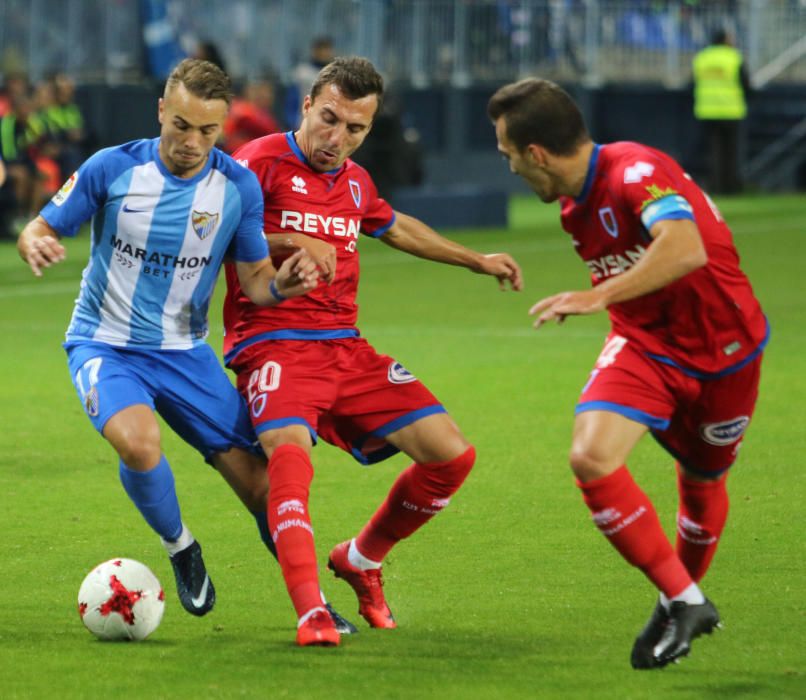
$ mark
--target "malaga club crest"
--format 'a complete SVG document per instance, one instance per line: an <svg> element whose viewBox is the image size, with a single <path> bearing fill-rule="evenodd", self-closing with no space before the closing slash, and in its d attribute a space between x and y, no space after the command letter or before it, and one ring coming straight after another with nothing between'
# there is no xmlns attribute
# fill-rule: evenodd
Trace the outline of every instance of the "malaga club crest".
<svg viewBox="0 0 806 700"><path fill-rule="evenodd" d="M192 210L191 221L193 229L202 241L210 236L218 226L219 220L219 213L214 214Z"/></svg>

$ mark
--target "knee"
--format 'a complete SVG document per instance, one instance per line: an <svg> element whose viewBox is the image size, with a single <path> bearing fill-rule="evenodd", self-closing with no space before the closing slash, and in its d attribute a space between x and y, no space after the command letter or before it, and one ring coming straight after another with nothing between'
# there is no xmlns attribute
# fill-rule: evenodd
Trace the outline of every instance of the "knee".
<svg viewBox="0 0 806 700"><path fill-rule="evenodd" d="M162 455L159 432L158 430L127 430L118 436L114 446L120 457L129 468L137 470L147 470L155 466L160 460Z"/></svg>
<svg viewBox="0 0 806 700"><path fill-rule="evenodd" d="M615 470L621 464L612 464L610 459L594 447L580 443L574 443L569 454L569 463L572 470L577 479L584 483L603 477Z"/></svg>
<svg viewBox="0 0 806 700"><path fill-rule="evenodd" d="M476 454L475 449L473 445L467 444L466 448L455 457L447 461L436 463L427 464L428 469L439 476L440 481L448 483L457 488L462 484L469 474L475 464Z"/></svg>
<svg viewBox="0 0 806 700"><path fill-rule="evenodd" d="M268 463L268 494L270 499L287 498L298 498L303 493L306 498L313 478L313 468L307 450L297 444L283 444L275 446Z"/></svg>

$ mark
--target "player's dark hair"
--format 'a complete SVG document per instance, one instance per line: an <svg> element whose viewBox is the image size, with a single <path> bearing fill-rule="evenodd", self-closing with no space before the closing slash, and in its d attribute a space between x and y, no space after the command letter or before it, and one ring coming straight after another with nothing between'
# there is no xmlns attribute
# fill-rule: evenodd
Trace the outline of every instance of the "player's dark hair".
<svg viewBox="0 0 806 700"><path fill-rule="evenodd" d="M489 100L487 109L489 118L494 122L504 116L507 137L519 151L525 150L529 144L539 144L555 155L566 156L572 155L583 144L590 139L581 111L568 93L551 81L534 78L529 78L501 87Z"/></svg>
<svg viewBox="0 0 806 700"><path fill-rule="evenodd" d="M350 100L355 100L374 94L377 98L378 103L376 114L380 109L383 97L384 86L382 77L368 59L356 56L348 56L336 58L322 69L319 73L311 88L310 96L313 101L326 85L333 84L337 86L340 92Z"/></svg>
<svg viewBox="0 0 806 700"><path fill-rule="evenodd" d="M181 83L193 95L205 100L223 99L230 105L232 98L232 87L230 79L224 71L212 62L200 59L186 58L177 65L167 79L165 89L166 93Z"/></svg>

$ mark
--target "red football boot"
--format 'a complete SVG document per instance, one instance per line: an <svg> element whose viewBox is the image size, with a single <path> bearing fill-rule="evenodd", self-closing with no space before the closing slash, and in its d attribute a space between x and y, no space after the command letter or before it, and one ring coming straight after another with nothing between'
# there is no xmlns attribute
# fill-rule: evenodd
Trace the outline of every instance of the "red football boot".
<svg viewBox="0 0 806 700"><path fill-rule="evenodd" d="M384 598L381 568L364 570L355 567L349 562L348 553L350 541L346 541L334 547L329 556L328 568L332 570L336 577L344 579L354 590L357 595L359 603L359 614L368 622L371 627L378 628L393 629L397 626L393 616Z"/></svg>

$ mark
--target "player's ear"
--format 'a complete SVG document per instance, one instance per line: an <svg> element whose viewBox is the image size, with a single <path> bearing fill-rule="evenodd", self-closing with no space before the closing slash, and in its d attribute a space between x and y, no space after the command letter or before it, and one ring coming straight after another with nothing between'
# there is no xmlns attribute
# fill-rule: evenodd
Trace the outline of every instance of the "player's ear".
<svg viewBox="0 0 806 700"><path fill-rule="evenodd" d="M164 118L164 110L165 112L164 104L164 100L161 96L158 101L158 120L160 124L163 124Z"/></svg>
<svg viewBox="0 0 806 700"><path fill-rule="evenodd" d="M544 147L534 143L528 145L526 150L535 165L539 167L545 167L547 160L547 152Z"/></svg>

